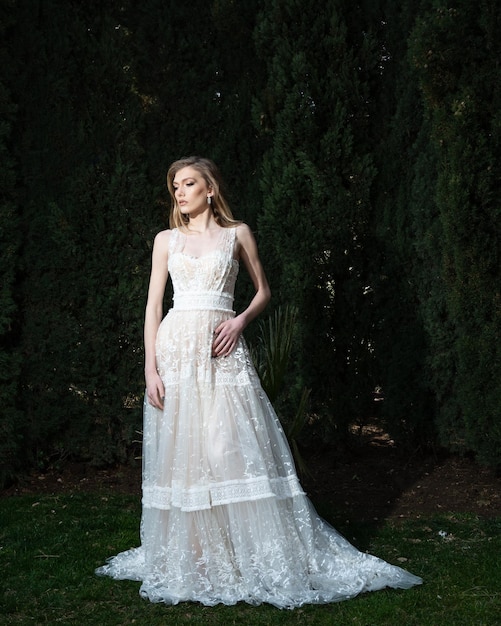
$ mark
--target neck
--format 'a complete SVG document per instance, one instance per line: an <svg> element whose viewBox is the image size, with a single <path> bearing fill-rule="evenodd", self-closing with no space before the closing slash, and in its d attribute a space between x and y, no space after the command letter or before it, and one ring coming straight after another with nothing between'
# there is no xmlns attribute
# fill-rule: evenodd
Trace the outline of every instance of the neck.
<svg viewBox="0 0 501 626"><path fill-rule="evenodd" d="M208 211L194 217L190 217L190 219L187 225L188 230L200 233L204 233L208 231L212 230L218 227L218 226L211 211Z"/></svg>

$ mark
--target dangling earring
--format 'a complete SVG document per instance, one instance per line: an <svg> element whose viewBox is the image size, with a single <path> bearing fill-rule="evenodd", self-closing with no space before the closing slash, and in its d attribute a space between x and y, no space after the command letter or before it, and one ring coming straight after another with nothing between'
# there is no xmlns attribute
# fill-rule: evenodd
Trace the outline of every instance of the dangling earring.
<svg viewBox="0 0 501 626"><path fill-rule="evenodd" d="M212 198L211 196L207 196L207 203L210 207L212 203Z"/></svg>

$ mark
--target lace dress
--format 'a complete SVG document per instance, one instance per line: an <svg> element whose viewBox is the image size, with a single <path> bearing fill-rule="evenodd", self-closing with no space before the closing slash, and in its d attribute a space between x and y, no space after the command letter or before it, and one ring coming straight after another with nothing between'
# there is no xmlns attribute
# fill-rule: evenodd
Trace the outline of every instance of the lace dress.
<svg viewBox="0 0 501 626"><path fill-rule="evenodd" d="M173 604L183 601L198 601L206 605L266 602L281 608L343 600L364 592L389 587L408 588L421 582L420 578L356 549L318 515L301 488L281 425L261 386L242 337L230 357L211 358L213 331L222 321L234 316L232 304L239 263L234 258L235 228L223 229L216 250L197 259L183 253L186 236L176 228L170 235L169 270L174 286L174 303L159 327L156 346L158 370L165 386L164 410L159 410L145 402L144 413L141 545L111 558L95 572L115 578L141 581L140 595L152 601Z"/></svg>

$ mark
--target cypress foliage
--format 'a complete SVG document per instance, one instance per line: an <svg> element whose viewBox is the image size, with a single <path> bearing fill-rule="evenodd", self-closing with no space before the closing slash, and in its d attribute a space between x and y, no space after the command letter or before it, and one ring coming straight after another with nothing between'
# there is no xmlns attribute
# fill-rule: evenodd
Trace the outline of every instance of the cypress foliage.
<svg viewBox="0 0 501 626"><path fill-rule="evenodd" d="M150 259L150 246L159 212L153 200L151 187L147 184L144 160L145 154L140 144L142 125L141 112L128 69L130 62L126 33L118 20L121 16L110 13L91 20L92 45L87 47L91 62L84 99L85 108L76 115L80 121L87 115L92 122L89 127L81 126L81 144L87 147L88 160L78 168L76 180L67 187L66 198L73 198L72 234L78 243L74 278L70 277L74 302L79 302L79 339L74 348L74 372L72 379L73 389L90 418L87 433L81 433L75 420L66 429L65 438L67 442L80 439L80 450L93 462L99 464L125 460L135 431L141 428L141 413L144 385L142 339L143 318ZM93 96L94 89L99 89L99 99Z"/></svg>
<svg viewBox="0 0 501 626"><path fill-rule="evenodd" d="M485 0L475 5L464 0L451 7L440 6L426 13L418 22L412 36L412 52L432 126L431 131L439 152L437 201L443 237L441 275L445 291L445 305L453 332L452 341L444 346L441 333L432 336L432 356L446 352L446 357L439 360L438 366L446 359L448 376L439 389L441 402L437 422L442 441L450 448L474 451L481 461L492 464L500 464L501 436L501 350L499 339L501 332L500 282L501 212L499 200L501 144L499 131L501 95L499 61L501 49L498 35L501 22L501 8L492 0ZM432 365L436 373L437 365L435 361Z"/></svg>
<svg viewBox="0 0 501 626"><path fill-rule="evenodd" d="M130 37L132 73L146 113L144 139L149 149L148 159L151 179L164 187L166 169L171 161L182 156L201 153L217 160L212 148L217 144L214 132L217 127L217 102L219 86L217 57L218 53L213 47L214 25L211 16L211 4L200 0L188 4L157 0L147 0L141 3L127 3L124 19Z"/></svg>
<svg viewBox="0 0 501 626"><path fill-rule="evenodd" d="M440 232L435 199L436 173L436 153L429 137L430 130L426 120L412 65L407 57L408 38L422 3L418 1L402 3L389 0L382 9L380 38L381 44L381 77L379 94L372 96L376 102L374 156L378 171L372 191L375 210L374 230L380 243L381 255L375 261L380 271L374 301L381 314L375 340L379 376L385 400L381 404L381 413L392 436L408 449L430 445L434 439L434 390L427 361L429 352L428 327L435 325L442 328L443 314L441 303L443 288L437 277L440 273Z"/></svg>
<svg viewBox="0 0 501 626"><path fill-rule="evenodd" d="M129 34L135 87L143 102L145 117L144 145L146 146L150 180L164 188L165 172L171 161L186 155L199 154L212 158L219 166L233 194L234 203L239 216L255 225L256 203L253 197L257 188L255 176L256 164L259 160L259 140L251 122L252 95L262 79L261 69L256 62L252 38L256 12L261 0L238 3L227 0L206 1L200 0L186 4L161 0L148 0L141 3L130 3L123 17Z"/></svg>
<svg viewBox="0 0 501 626"><path fill-rule="evenodd" d="M372 327L368 270L363 251L367 238L371 211L369 195L374 169L364 145L355 147L355 132L362 134L367 111L366 85L357 71L360 63L365 67L365 49L355 50L349 45L341 2L327 1L320 12L316 3L291 0L276 0L267 4L259 17L256 33L257 48L266 69L267 81L255 118L268 143L261 170L263 209L259 224L265 259L271 270L271 285L277 304L290 303L298 309L300 328L296 342L297 392L305 385L311 389L315 411L335 416L326 426L343 438L351 419L367 413L372 390L370 376Z"/></svg>
<svg viewBox="0 0 501 626"><path fill-rule="evenodd" d="M131 430L140 426L139 396L142 389L141 327L148 268L151 208L142 170L142 153L137 144L138 110L126 69L128 64L124 49L124 33L112 12L88 11L86 3L53 2L23 5L24 40L19 40L18 54L31 59L17 83L21 106L17 140L25 190L23 222L23 265L25 272L22 291L23 409L28 421L24 449L32 453L32 461L44 467L50 460L81 455L96 464L125 459L125 442L131 439ZM127 406L137 407L131 419Z"/></svg>
<svg viewBox="0 0 501 626"><path fill-rule="evenodd" d="M15 470L19 468L18 450L20 445L19 432L24 416L18 409L20 358L18 336L16 286L19 276L19 259L18 255L21 242L19 230L19 208L16 187L15 161L10 148L10 137L16 114L16 108L12 100L10 87L16 70L16 63L5 43L6 30L15 27L16 23L10 6L4 2L0 7L0 40L4 42L0 50L0 66L6 69L0 82L0 249L0 402L1 409L0 420L0 485L11 479Z"/></svg>

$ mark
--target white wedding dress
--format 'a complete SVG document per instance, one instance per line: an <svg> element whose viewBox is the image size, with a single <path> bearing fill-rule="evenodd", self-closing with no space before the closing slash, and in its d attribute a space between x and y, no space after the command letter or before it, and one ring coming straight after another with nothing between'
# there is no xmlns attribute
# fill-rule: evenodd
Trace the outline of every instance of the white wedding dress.
<svg viewBox="0 0 501 626"><path fill-rule="evenodd" d="M97 570L96 574L141 581L140 594L151 601L175 604L181 601L197 601L206 605L266 602L281 608L292 608L308 603L326 603L351 598L360 593L388 587L407 588L422 582L417 576L356 549L318 515L301 488L281 425L261 385L242 337L230 357L210 358L214 330L220 322L233 316L232 303L238 268L234 255L236 228L222 229L217 249L199 258L183 253L186 236L175 228L170 235L169 270L174 286L174 304L162 321L157 336L157 365L165 387L164 410L158 410L145 402L144 413L141 546L118 554Z"/></svg>

